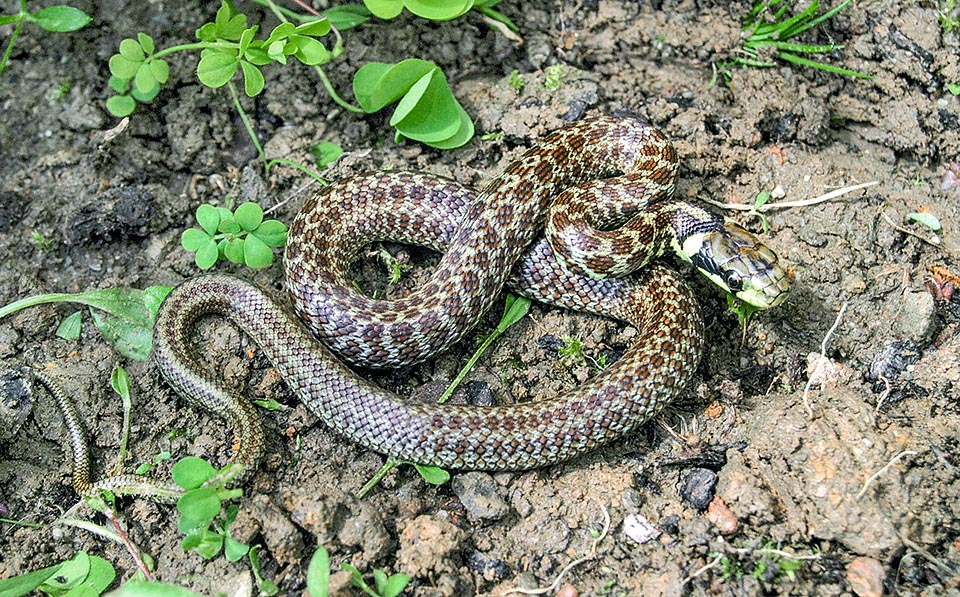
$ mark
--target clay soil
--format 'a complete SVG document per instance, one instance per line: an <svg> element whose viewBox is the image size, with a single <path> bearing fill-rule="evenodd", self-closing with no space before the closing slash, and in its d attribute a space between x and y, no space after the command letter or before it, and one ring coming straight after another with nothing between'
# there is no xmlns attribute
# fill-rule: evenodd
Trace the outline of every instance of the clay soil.
<svg viewBox="0 0 960 597"><path fill-rule="evenodd" d="M957 31L946 31L937 19L946 2L857 1L803 41L845 44L824 60L875 76L858 80L791 65L731 71L712 86L713 69L737 50L748 2L658 1L506 2L499 7L520 26L522 45L487 26L478 13L437 25L407 16L345 32L346 52L327 69L334 86L346 95L359 65L417 57L437 62L477 126L478 136L459 150L441 152L410 143L396 145L385 114L362 117L337 108L312 71L297 64L267 69L267 92L244 102L269 155L311 164L310 146L327 139L343 146L347 153L323 174L332 181L377 168L426 171L480 187L548 131L591 114L633 115L666 131L683 159L679 195L745 205L767 190L772 202L809 200L851 184L878 183L817 204L768 211L766 234L759 218L738 210L725 212L763 237L789 265L795 279L790 301L754 318L744 334L719 294L691 276L707 322L708 352L687 395L629 438L574 461L520 474L454 473L451 484L426 485L411 467L397 468L362 502L352 496L385 460L333 434L295 400L258 349L228 322L207 321L196 334L209 365L245 395L279 400L286 409L265 413L269 454L242 497L234 535L261 546L262 570L286 594L303 595L307 562L319 543L327 547L336 571L346 561L370 576L376 567L413 576L405 595L499 595L511 589L546 587L574 560L562 581L583 595L880 595L960 595L960 333L947 273L960 271L960 190L950 172L960 157L960 99L947 86L960 83ZM200 86L187 55L174 57L170 84L122 130L105 110L107 61L121 39L146 30L163 46L187 42L218 4L72 1L95 19L78 33L44 35L32 25L23 31L0 85L0 304L43 292L176 284L199 273L178 241L198 205L254 200L288 223L314 187L297 169L277 167L267 177L226 93ZM127 367L135 393L129 469L163 451L226 462L232 436L219 419L188 405L161 381L154 365L121 358L87 319L78 341L61 340L54 330L76 307L49 304L0 320L0 368L11 385L22 367L44 370L75 398L93 445L94 470L103 475L116 460L123 411L108 381L116 363ZM39 388L26 396L6 391L0 450L0 516L45 526L0 523L0 579L47 566L82 550L104 556L128 579L136 569L123 547L55 521L79 501L70 484L64 424L51 398ZM600 318L537 306L479 361L465 397L491 392L502 402L542 398L575 386L594 373L597 359L614 360L635 335L632 329ZM155 557L157 577L207 595L251 593L250 565L183 553L173 507L130 498L118 512L130 538ZM426 393L447 383L499 315L493 313L451 353L408 371L363 374L406 394ZM419 249L407 252L414 267L394 286L375 257L356 272L361 287L395 297L421 280L435 258ZM282 270L218 267L280 292ZM921 209L937 215L943 228L937 235L906 217ZM582 340L584 360L560 356L557 349L569 337ZM333 574L335 594L357 594L345 572ZM275 23L259 6L241 3L253 22ZM108 522L82 504L71 515ZM521 91L508 83L514 70L526 81ZM170 475L165 462L150 474ZM0 28L4 46L13 28ZM560 70L558 87L545 82Z"/></svg>

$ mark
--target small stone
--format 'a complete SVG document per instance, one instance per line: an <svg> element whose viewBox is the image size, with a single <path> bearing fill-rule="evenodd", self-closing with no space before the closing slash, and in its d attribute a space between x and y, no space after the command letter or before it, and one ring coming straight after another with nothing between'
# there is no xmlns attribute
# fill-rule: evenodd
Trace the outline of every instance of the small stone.
<svg viewBox="0 0 960 597"><path fill-rule="evenodd" d="M478 574L485 580L489 582L498 582L507 577L511 570L508 564L502 560L491 555L475 550L468 550L465 554L465 563L470 570Z"/></svg>
<svg viewBox="0 0 960 597"><path fill-rule="evenodd" d="M701 468L694 468L689 471L686 477L683 487L680 492L681 497L693 508L701 512L707 508L713 499L714 491L717 481L717 474L710 470Z"/></svg>
<svg viewBox="0 0 960 597"><path fill-rule="evenodd" d="M480 520L497 520L509 513L509 506L499 492L500 487L489 474L477 472L469 472L454 476L452 483L453 492L459 499L469 513Z"/></svg>
<svg viewBox="0 0 960 597"><path fill-rule="evenodd" d="M459 567L459 557L465 537L464 531L451 523L434 518L428 515L421 515L408 523L403 529L399 537L400 545L397 555L397 569L415 577L424 577L436 574L455 573Z"/></svg>
<svg viewBox="0 0 960 597"><path fill-rule="evenodd" d="M303 537L297 528L280 508L275 505L266 495L254 496L248 503L257 511L256 516L259 520L261 533L267 548L279 564L285 565L297 562L303 557L304 549Z"/></svg>
<svg viewBox="0 0 960 597"><path fill-rule="evenodd" d="M925 289L917 292L905 291L903 297L903 303L895 323L895 329L900 336L911 339L919 345L924 345L932 338L936 331L937 327L936 311L934 297Z"/></svg>
<svg viewBox="0 0 960 597"><path fill-rule="evenodd" d="M577 590L574 586L570 584L566 584L556 593L556 597L578 597L579 594Z"/></svg>
<svg viewBox="0 0 960 597"><path fill-rule="evenodd" d="M853 592L859 597L880 597L883 593L883 583L885 579L885 572L882 564L873 558L865 557L856 557L847 568L847 579Z"/></svg>
<svg viewBox="0 0 960 597"><path fill-rule="evenodd" d="M652 540L656 539L661 535L661 531L644 517L638 514L630 514L625 519L623 525L623 533L636 542L640 544L644 544Z"/></svg>
<svg viewBox="0 0 960 597"><path fill-rule="evenodd" d="M474 380L466 383L465 388L467 395L467 403L474 406L496 406L496 401L492 391L487 383L483 381Z"/></svg>
<svg viewBox="0 0 960 597"><path fill-rule="evenodd" d="M0 442L5 443L13 438L30 415L33 405L33 395L30 385L19 370L11 370L0 374Z"/></svg>
<svg viewBox="0 0 960 597"><path fill-rule="evenodd" d="M715 526L720 532L724 536L735 534L738 530L739 526L739 522L735 513L728 507L720 496L716 496L711 502L708 508L705 516L709 522Z"/></svg>

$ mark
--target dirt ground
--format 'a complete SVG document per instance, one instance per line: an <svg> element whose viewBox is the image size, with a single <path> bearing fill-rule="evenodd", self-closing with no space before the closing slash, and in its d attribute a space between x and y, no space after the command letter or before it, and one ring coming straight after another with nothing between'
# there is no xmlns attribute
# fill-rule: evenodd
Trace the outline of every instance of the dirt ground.
<svg viewBox="0 0 960 597"><path fill-rule="evenodd" d="M846 45L825 60L876 76L862 81L795 66L730 71L729 85L711 85L712 69L740 44L740 21L751 5L703 0L506 2L499 7L520 26L522 45L489 28L477 13L439 25L407 16L345 32L346 52L327 72L345 96L360 64L417 57L437 62L477 126L478 136L459 150L443 152L393 141L386 114L361 117L335 107L312 71L299 65L267 69L267 92L245 103L268 153L310 164L309 146L327 139L348 152L324 174L330 181L374 169L420 170L480 186L547 132L589 114L635 115L666 131L682 156L680 195L748 205L764 189L776 202L809 200L839 188L874 181L878 184L821 203L768 211L767 242L788 262L796 280L790 301L755 318L744 335L719 294L694 279L708 325L708 353L688 396L630 438L572 462L522 474L455 473L447 486L429 486L408 466L396 470L362 502L351 496L380 466L384 458L338 438L293 398L257 348L224 321L201 325L199 345L225 378L255 398L276 397L288 408L267 414L269 456L245 490L235 534L261 546L262 571L287 594L302 595L307 562L318 543L326 545L336 569L346 561L370 576L375 567L414 576L404 595L500 595L512 588L548 587L559 574L581 595L960 595L960 299L928 267L960 272L960 98L946 87L960 82L960 37L937 23L942 2L856 1L805 41ZM273 216L289 223L309 192L308 179L292 168L276 168L267 179L226 94L201 87L184 55L173 58L171 83L113 139L104 134L118 123L105 111L107 61L121 39L146 30L162 45L187 42L218 4L184 8L178 3L71 0L95 19L79 33L48 35L25 28L0 85L0 304L38 293L177 283L199 273L178 239L200 203L225 204L226 197L282 205ZM87 320L79 341L62 341L54 332L73 305L40 306L0 321L0 373L31 367L45 370L75 397L93 443L95 471L106 471L116 459L123 412L108 383L115 363L126 366L136 392L129 469L163 451L226 461L231 437L220 420L190 407L161 382L154 365L122 359ZM592 373L591 359L616 358L634 332L604 319L535 306L480 362L469 389L511 400L538 399L575 386ZM49 525L75 503L61 417L46 392L16 397L7 388L0 446L0 517ZM210 595L243 595L252 578L249 565L182 553L174 507L130 499L120 513L130 538L156 558L158 578ZM125 579L136 570L123 548L74 528L1 524L0 579L46 566L84 550L107 557ZM418 368L369 376L407 395L448 383L475 345L472 334L456 350ZM268 288L282 287L280 265L258 272L220 265ZM372 258L358 273L364 288L386 287L386 275ZM935 235L906 216L924 208L939 217L943 231ZM560 357L556 348L569 337L582 339L585 361ZM252 22L274 23L261 7L242 3ZM344 571L333 576L336 594L355 594ZM760 233L760 218L731 210L727 214ZM423 270L417 267L386 295L414 286ZM563 65L558 89L544 86L552 65ZM526 79L522 91L508 85L514 69ZM485 334L497 321L494 313L476 331ZM75 514L105 522L83 505ZM4 46L12 28L0 28Z"/></svg>

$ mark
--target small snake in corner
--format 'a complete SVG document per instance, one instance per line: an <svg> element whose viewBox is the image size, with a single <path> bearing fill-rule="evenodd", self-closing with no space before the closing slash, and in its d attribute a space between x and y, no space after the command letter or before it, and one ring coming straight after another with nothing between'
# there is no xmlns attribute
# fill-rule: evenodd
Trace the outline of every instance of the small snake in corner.
<svg viewBox="0 0 960 597"><path fill-rule="evenodd" d="M163 376L181 396L223 417L235 431L240 443L233 460L253 472L264 453L263 433L256 407L197 364L191 341L195 320L210 313L230 318L257 343L296 396L329 427L354 442L400 460L455 469L522 470L558 463L620 438L654 416L689 384L703 351L703 323L696 301L688 287L664 266L648 262L670 250L736 297L761 309L781 304L789 292L789 277L773 252L745 230L700 208L672 198L679 164L675 149L661 133L633 119L601 117L578 122L546 137L478 192L446 179L414 173L378 173L352 178L322 190L307 201L291 225L285 252L286 283L295 314L259 288L229 275L206 275L186 281L172 291L159 310L154 333L154 357ZM614 364L579 387L543 401L491 407L413 403L358 377L347 364L391 368L424 360L461 339L491 306L504 287L537 301L623 320L638 329L635 343ZM381 240L425 246L443 254L437 268L422 286L396 301L378 301L365 296L350 283L348 269L365 245Z"/></svg>

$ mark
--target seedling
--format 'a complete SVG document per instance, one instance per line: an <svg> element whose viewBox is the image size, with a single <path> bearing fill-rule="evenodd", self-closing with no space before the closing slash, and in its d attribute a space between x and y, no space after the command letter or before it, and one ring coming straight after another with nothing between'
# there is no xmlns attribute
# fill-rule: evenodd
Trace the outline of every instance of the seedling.
<svg viewBox="0 0 960 597"><path fill-rule="evenodd" d="M206 204L199 206L196 212L196 219L201 227L185 230L181 236L181 243L184 249L195 254L195 265L204 270L210 269L220 260L224 259L256 269L265 268L273 263L274 255L272 248L283 247L286 241L287 227L278 220L263 220L263 209L255 203L247 202L239 206L234 212L224 207L216 207Z"/></svg>
<svg viewBox="0 0 960 597"><path fill-rule="evenodd" d="M810 67L836 74L858 78L873 78L873 75L858 72L817 61L803 56L821 54L842 50L844 46L836 44L805 44L789 41L833 17L849 5L852 0L846 0L836 7L817 17L820 0L813 0L804 10L792 17L787 17L787 12L796 4L795 0L755 0L753 7L744 20L743 27L746 38L738 53L719 65L719 72L729 81L729 68L735 65L746 67L769 68L777 64L772 58L800 66ZM773 11L772 18L768 17L768 11Z"/></svg>
<svg viewBox="0 0 960 597"><path fill-rule="evenodd" d="M574 336L565 336L563 339L563 345L557 349L559 356L574 363L579 363L584 362L583 344L581 338Z"/></svg>
<svg viewBox="0 0 960 597"><path fill-rule="evenodd" d="M761 221L763 229L763 233L766 234L769 232L769 224L767 218L760 210L768 201L770 198L770 193L766 191L761 191L756 198L749 214L758 217Z"/></svg>
<svg viewBox="0 0 960 597"><path fill-rule="evenodd" d="M524 87L526 83L524 77L520 74L518 70L513 70L510 75L508 82L509 85L518 91L521 91Z"/></svg>
<svg viewBox="0 0 960 597"><path fill-rule="evenodd" d="M559 63L546 68L546 76L543 84L545 89L550 91L554 91L560 88L563 79L565 75L563 65Z"/></svg>
<svg viewBox="0 0 960 597"><path fill-rule="evenodd" d="M175 483L186 491L176 504L181 515L178 521L178 527L185 536L181 544L184 551L194 551L206 559L211 559L223 550L227 559L232 562L238 561L248 553L248 546L233 539L229 532L229 526L236 518L239 508L235 504L223 508L224 501L242 496L242 489L227 489L226 484L239 473L239 467L230 465L218 472L208 461L195 457L185 457L172 467L172 475Z"/></svg>
<svg viewBox="0 0 960 597"><path fill-rule="evenodd" d="M343 148L338 144L328 141L324 141L315 145L310 148L310 153L315 158L318 168L324 169L329 165L335 162L343 153Z"/></svg>
<svg viewBox="0 0 960 597"><path fill-rule="evenodd" d="M382 467L365 484L355 495L358 500L364 498L392 469L401 464L411 464L422 478L429 484L438 486L447 483L451 478L449 472L442 468L434 466L405 462L389 456Z"/></svg>
<svg viewBox="0 0 960 597"><path fill-rule="evenodd" d="M938 15L938 20L944 34L960 29L960 10L958 10L959 5L956 0L941 0Z"/></svg>
<svg viewBox="0 0 960 597"><path fill-rule="evenodd" d="M404 8L419 17L436 21L445 21L457 18L467 13L472 9L476 9L489 18L502 23L515 33L519 31L516 25L506 16L494 9L502 0L453 0L446 2L425 2L421 0L364 0L364 5L374 15L382 19L388 20L393 19L400 15Z"/></svg>
<svg viewBox="0 0 960 597"><path fill-rule="evenodd" d="M941 231L941 224L938 218L932 213L928 211L921 210L919 211L910 213L907 217L909 220L914 221L926 227L936 233Z"/></svg>
<svg viewBox="0 0 960 597"><path fill-rule="evenodd" d="M319 545L317 549L312 557L308 567L306 578L307 589L311 597L327 597L329 589L330 563L329 554L323 545Z"/></svg>
<svg viewBox="0 0 960 597"><path fill-rule="evenodd" d="M0 581L0 595L7 597L21 597L37 590L49 595L80 595L99 596L112 584L116 577L115 569L109 562L101 557L83 551L75 554L73 558L55 565Z"/></svg>
<svg viewBox="0 0 960 597"><path fill-rule="evenodd" d="M371 597L395 597L399 595L410 581L411 577L407 574L399 573L388 576L382 569L374 569L374 580L375 588L371 588L365 581L359 570L355 567L346 563L341 563L341 569L352 572L352 584Z"/></svg>
<svg viewBox="0 0 960 597"><path fill-rule="evenodd" d="M72 32L82 28L92 21L92 18L82 11L71 6L61 5L50 6L33 13L28 12L26 6L26 0L20 0L18 13L6 15L0 15L0 25L15 24L15 28L8 41L7 46L0 61L0 76L5 69L13 50L14 45L25 23L32 23L49 32Z"/></svg>
<svg viewBox="0 0 960 597"><path fill-rule="evenodd" d="M261 69L270 64L286 64L293 58L305 65L312 66L331 97L341 107L356 113L375 112L399 100L398 106L390 122L396 129L397 140L408 138L442 149L462 146L474 135L473 123L451 92L442 71L433 63L420 60L406 60L397 64L369 63L356 72L353 88L360 106L353 105L338 95L322 69L323 65L338 57L344 51L339 29L332 28L331 21L336 21L343 29L362 23L367 17L355 7L327 11L333 17L301 15L264 1L282 21L265 37L259 37L260 25L248 26L247 17L226 0L223 0L214 20L196 30L197 41L158 49L152 37L144 32L120 42L119 52L110 58L110 87L117 93L107 101L107 109L117 117L130 115L139 103L150 102L169 79L170 71L166 57L177 52L198 52L197 77L205 86L215 89L226 86L268 173L272 164L281 163L296 167L322 181L315 172L289 160L265 158L260 142L241 105L232 81L239 71L247 97L255 97L264 90L266 82ZM332 34L331 50L320 40Z"/></svg>
<svg viewBox="0 0 960 597"><path fill-rule="evenodd" d="M0 308L0 319L25 308L41 304L63 302L72 302L88 305L95 324L107 340L123 355L136 360L146 361L149 356L152 345L153 326L159 306L171 289L167 286L154 286L141 290L123 287L118 287L72 294L64 293L43 294L19 300ZM63 331L67 337L79 335L76 312L67 319L74 318L71 322L58 328L58 332Z"/></svg>
<svg viewBox="0 0 960 597"><path fill-rule="evenodd" d="M259 545L254 545L249 549L248 556L250 561L251 569L258 586L261 595L270 597L279 593L279 588L276 583L268 579L263 578L261 574L258 555L260 547Z"/></svg>

